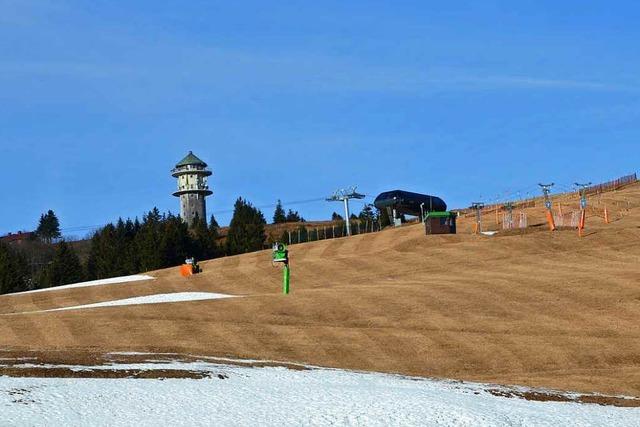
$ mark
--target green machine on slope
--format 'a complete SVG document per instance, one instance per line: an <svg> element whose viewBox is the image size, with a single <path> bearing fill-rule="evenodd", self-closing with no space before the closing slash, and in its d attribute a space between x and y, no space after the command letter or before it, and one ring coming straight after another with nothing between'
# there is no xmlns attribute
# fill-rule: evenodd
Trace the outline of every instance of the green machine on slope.
<svg viewBox="0 0 640 427"><path fill-rule="evenodd" d="M289 257L287 248L285 244L279 242L274 244L272 254L272 262L277 263L284 263L283 276L283 293L288 295L290 284L290 276Z"/></svg>

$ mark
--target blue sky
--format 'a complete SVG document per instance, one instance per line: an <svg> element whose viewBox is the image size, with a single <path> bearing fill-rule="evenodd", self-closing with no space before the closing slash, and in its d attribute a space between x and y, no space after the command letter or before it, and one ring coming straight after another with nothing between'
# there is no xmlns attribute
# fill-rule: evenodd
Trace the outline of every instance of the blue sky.
<svg viewBox="0 0 640 427"><path fill-rule="evenodd" d="M4 162L0 174L7 187L0 194L0 233L33 228L42 212L53 208L70 234L83 234L73 228L102 224L123 217L138 216L153 207L177 212L178 200L170 195L176 184L168 171L191 149L211 166L214 195L208 199L208 211L215 213L221 224L228 223L234 200L241 195L258 206L323 197L342 187L353 185L368 195L397 188L439 195L452 207L463 207L476 200L490 201L518 191L537 193L536 183L553 180L566 189L575 181L601 181L636 171L640 152L640 26L640 6L635 2L536 1L502 2L355 1L292 2L234 1L100 1L0 0L0 155ZM318 202L290 206L308 219L325 219L340 205ZM273 208L264 208L265 217L271 218Z"/></svg>

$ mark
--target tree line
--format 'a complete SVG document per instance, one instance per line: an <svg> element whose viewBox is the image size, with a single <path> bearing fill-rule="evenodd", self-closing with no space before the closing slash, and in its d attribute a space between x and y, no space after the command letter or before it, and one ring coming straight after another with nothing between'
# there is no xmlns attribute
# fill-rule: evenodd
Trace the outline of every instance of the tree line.
<svg viewBox="0 0 640 427"><path fill-rule="evenodd" d="M93 232L88 241L88 248L80 259L76 244L62 240L58 219L52 210L41 216L38 227L31 240L17 245L11 245L0 241L0 294L57 286L91 280L128 275L180 265L187 258L208 259L251 252L264 249L267 238L265 231L266 221L262 212L245 199L239 197L234 204L234 211L223 244L215 217L211 216L208 224L204 219L195 218L191 228L178 216L168 213L161 213L156 207L144 214L141 219L120 219ZM273 223L304 222L304 218L296 211L285 212L279 200L273 216ZM352 215L352 219L375 222L379 214L366 204L359 216ZM341 221L342 217L334 212L331 218L335 221Z"/></svg>

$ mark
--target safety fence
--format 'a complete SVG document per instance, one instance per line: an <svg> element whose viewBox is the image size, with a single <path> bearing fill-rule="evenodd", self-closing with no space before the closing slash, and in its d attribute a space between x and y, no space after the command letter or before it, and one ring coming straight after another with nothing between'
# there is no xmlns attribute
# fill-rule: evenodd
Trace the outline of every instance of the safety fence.
<svg viewBox="0 0 640 427"><path fill-rule="evenodd" d="M292 230L285 230L280 237L280 241L284 242L290 245L295 244L336 238L347 237L348 235L346 222L324 226L308 227L302 225L296 229ZM353 220L349 222L351 235L358 235L378 232L382 229L380 221L357 221Z"/></svg>
<svg viewBox="0 0 640 427"><path fill-rule="evenodd" d="M503 214L502 225L503 230L518 229L522 229L527 228L528 224L528 218L526 212L520 212L516 214L512 212L506 212Z"/></svg>
<svg viewBox="0 0 640 427"><path fill-rule="evenodd" d="M638 181L636 172L633 174L629 175L604 183L587 187L586 192L588 194L596 194L620 189L626 186L634 183Z"/></svg>
<svg viewBox="0 0 640 427"><path fill-rule="evenodd" d="M486 205L482 208L482 213L486 214L503 212L507 210L506 206L509 202L512 209L519 209L532 208L537 206L544 201L543 196L536 197ZM638 182L637 174L636 173L603 183L587 187L586 194L590 195L603 193L620 189L628 185ZM456 210L464 217L469 217L477 215L474 210L468 208ZM564 192L551 195L554 198L575 194L575 192Z"/></svg>
<svg viewBox="0 0 640 427"><path fill-rule="evenodd" d="M557 212L553 214L554 222L555 226L560 227L570 227L577 228L580 220L581 211L572 211L564 213Z"/></svg>

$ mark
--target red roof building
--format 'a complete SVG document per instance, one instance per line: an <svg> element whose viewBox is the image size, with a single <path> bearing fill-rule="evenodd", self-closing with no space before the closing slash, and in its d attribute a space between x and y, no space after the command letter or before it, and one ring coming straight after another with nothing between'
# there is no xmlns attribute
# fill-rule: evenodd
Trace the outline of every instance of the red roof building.
<svg viewBox="0 0 640 427"><path fill-rule="evenodd" d="M35 237L35 232L25 232L19 231L16 233L10 233L4 236L0 236L0 241L7 243L19 243L22 241L31 239Z"/></svg>

